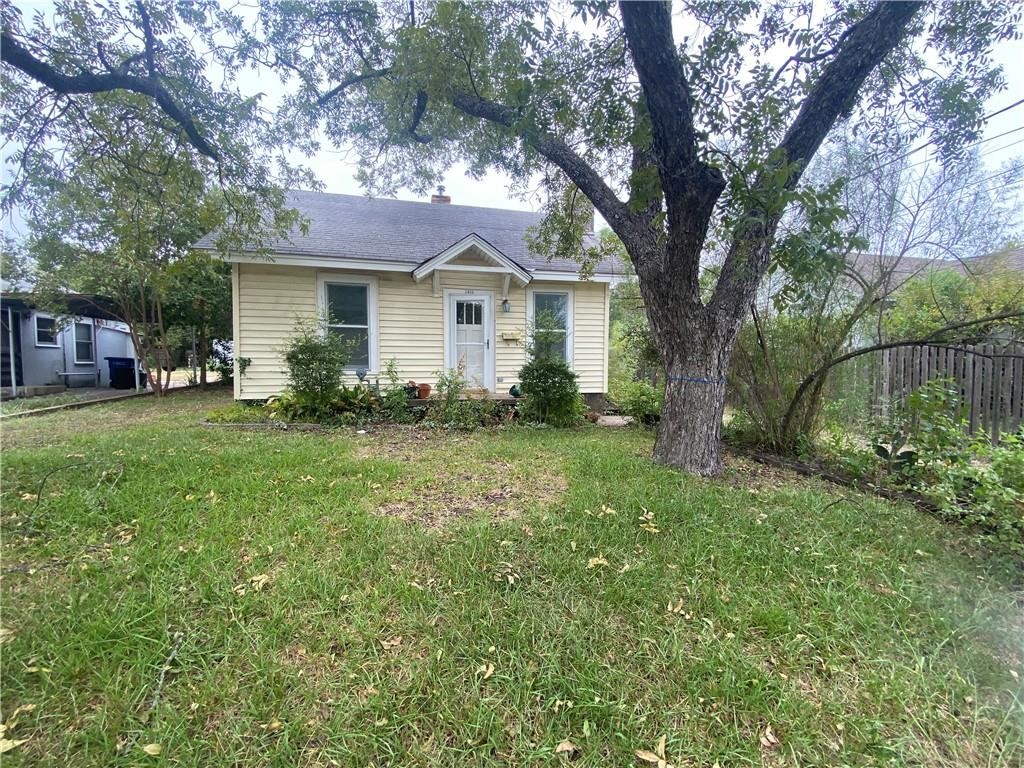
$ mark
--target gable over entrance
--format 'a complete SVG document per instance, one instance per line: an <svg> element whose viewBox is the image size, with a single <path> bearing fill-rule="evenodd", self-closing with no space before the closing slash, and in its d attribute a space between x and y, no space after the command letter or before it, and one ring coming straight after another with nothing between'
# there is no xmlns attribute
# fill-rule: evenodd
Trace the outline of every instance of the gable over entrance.
<svg viewBox="0 0 1024 768"><path fill-rule="evenodd" d="M514 280L519 287L526 286L531 280L530 273L476 233L472 233L425 261L413 270L412 275L415 281L419 282L441 271L487 273L502 275Z"/></svg>

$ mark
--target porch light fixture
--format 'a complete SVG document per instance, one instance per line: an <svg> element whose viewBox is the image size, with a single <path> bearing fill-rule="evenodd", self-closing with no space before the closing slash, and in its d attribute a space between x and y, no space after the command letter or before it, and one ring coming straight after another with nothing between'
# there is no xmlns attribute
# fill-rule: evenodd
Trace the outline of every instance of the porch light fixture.
<svg viewBox="0 0 1024 768"><path fill-rule="evenodd" d="M508 298L504 298L501 304L503 313L509 313L511 310L511 306L510 302Z"/></svg>

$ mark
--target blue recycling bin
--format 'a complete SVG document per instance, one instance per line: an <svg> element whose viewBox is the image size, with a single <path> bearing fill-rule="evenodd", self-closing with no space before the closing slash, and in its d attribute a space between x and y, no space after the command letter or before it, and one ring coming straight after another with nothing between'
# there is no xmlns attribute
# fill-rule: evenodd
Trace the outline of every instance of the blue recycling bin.
<svg viewBox="0 0 1024 768"><path fill-rule="evenodd" d="M110 387L117 389L133 389L137 386L134 374L138 376L138 384L145 386L145 372L136 370L135 362L132 358L116 357L107 357Z"/></svg>

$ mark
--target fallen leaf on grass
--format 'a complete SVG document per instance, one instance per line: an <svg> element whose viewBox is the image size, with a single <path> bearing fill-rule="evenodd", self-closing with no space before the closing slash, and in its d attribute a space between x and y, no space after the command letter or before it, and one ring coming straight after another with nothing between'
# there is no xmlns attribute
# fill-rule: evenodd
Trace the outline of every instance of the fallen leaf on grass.
<svg viewBox="0 0 1024 768"><path fill-rule="evenodd" d="M270 582L270 576L267 574L259 574L249 579L250 583L256 591L260 591Z"/></svg>
<svg viewBox="0 0 1024 768"><path fill-rule="evenodd" d="M18 717L22 714L32 712L37 708L37 704L23 704L14 709L7 718L0 726L0 737L5 737L9 731L13 731L18 724Z"/></svg>
<svg viewBox="0 0 1024 768"><path fill-rule="evenodd" d="M4 627L0 627L0 645L3 645L14 640L16 633L12 630Z"/></svg>
<svg viewBox="0 0 1024 768"><path fill-rule="evenodd" d="M38 500L38 495L31 493L23 493L21 496L21 500L26 501L34 501Z"/></svg>
<svg viewBox="0 0 1024 768"><path fill-rule="evenodd" d="M638 518L640 521L640 528L650 533L658 534L661 530L657 527L654 513L644 509L644 513Z"/></svg>
<svg viewBox="0 0 1024 768"><path fill-rule="evenodd" d="M390 638L383 640L379 640L379 642L384 649L388 649L395 648L401 645L403 640L403 636L397 635Z"/></svg>
<svg viewBox="0 0 1024 768"><path fill-rule="evenodd" d="M686 611L683 599L680 599L674 603L670 600L667 606L667 612L673 614L678 615L688 620L693 618L693 613Z"/></svg>
<svg viewBox="0 0 1024 768"><path fill-rule="evenodd" d="M759 741L763 749L773 749L779 745L779 741L774 732L770 724L767 724L761 734Z"/></svg>
<svg viewBox="0 0 1024 768"><path fill-rule="evenodd" d="M593 557L588 560L586 568L591 569L601 566L607 566L609 563L607 559L603 557Z"/></svg>
<svg viewBox="0 0 1024 768"><path fill-rule="evenodd" d="M149 743L142 747L143 752L151 756L159 756L162 752L162 746L158 743Z"/></svg>
<svg viewBox="0 0 1024 768"><path fill-rule="evenodd" d="M258 726L263 730L269 733L274 733L278 732L283 728L283 724L277 718L265 724Z"/></svg>
<svg viewBox="0 0 1024 768"><path fill-rule="evenodd" d="M118 543L122 545L127 545L138 535L139 531L138 525L123 525L116 530L115 537Z"/></svg>
<svg viewBox="0 0 1024 768"><path fill-rule="evenodd" d="M483 674L482 680L486 680L492 676L495 670L495 667L493 663L487 663L480 666L477 670L477 674Z"/></svg>
<svg viewBox="0 0 1024 768"><path fill-rule="evenodd" d="M570 756L579 751L579 747L570 741L568 740L564 740L558 744L555 749L555 754L565 754Z"/></svg>
<svg viewBox="0 0 1024 768"><path fill-rule="evenodd" d="M666 736L663 735L659 740L656 752L652 752L648 750L636 750L635 754L637 758L651 765L655 765L659 768L675 768L672 764L667 761L666 754Z"/></svg>
<svg viewBox="0 0 1024 768"><path fill-rule="evenodd" d="M0 738L0 754L7 753L20 745L26 743L29 739L16 739L18 740L4 738Z"/></svg>

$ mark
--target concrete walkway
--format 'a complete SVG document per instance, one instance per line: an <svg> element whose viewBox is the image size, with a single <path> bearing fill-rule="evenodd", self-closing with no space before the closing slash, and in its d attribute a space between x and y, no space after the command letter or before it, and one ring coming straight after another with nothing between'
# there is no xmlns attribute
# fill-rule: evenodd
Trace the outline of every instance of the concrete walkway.
<svg viewBox="0 0 1024 768"><path fill-rule="evenodd" d="M625 427L632 423L632 417L620 415L600 415L596 423L598 426L613 427Z"/></svg>

